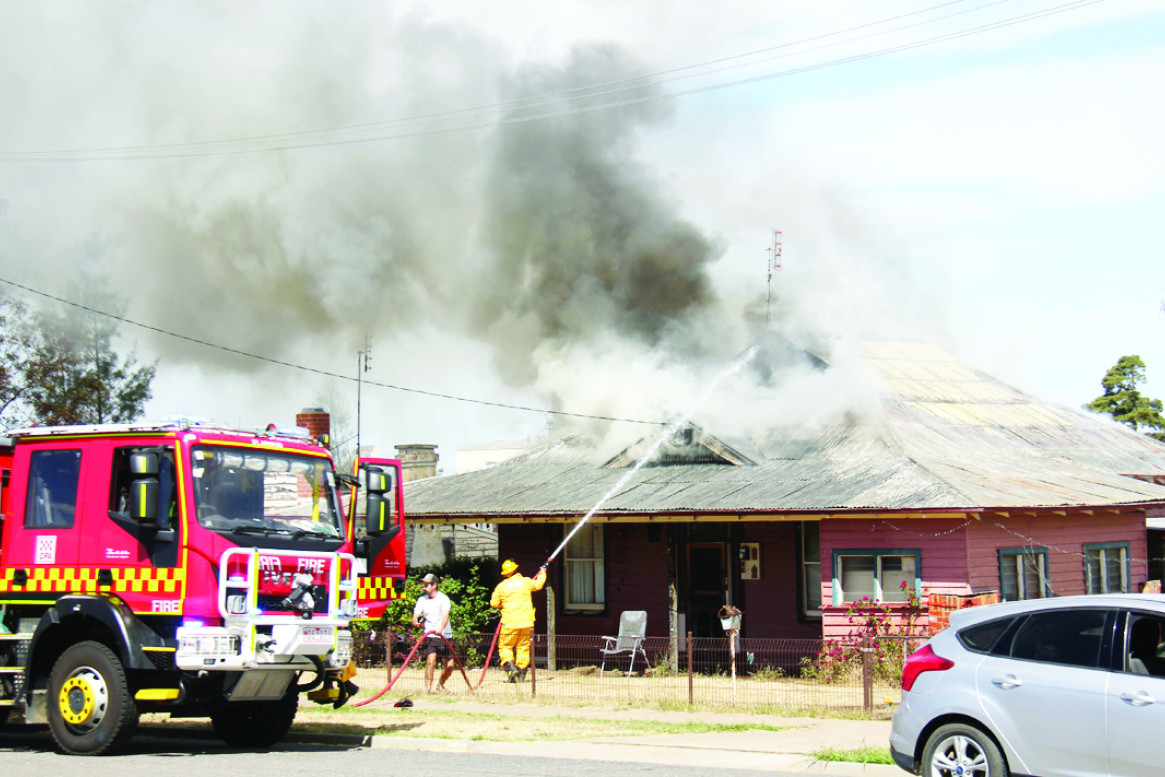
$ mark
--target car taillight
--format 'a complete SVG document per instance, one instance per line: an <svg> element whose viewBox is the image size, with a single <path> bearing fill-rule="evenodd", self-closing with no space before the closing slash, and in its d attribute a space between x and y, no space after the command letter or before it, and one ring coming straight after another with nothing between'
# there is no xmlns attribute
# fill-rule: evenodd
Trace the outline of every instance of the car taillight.
<svg viewBox="0 0 1165 777"><path fill-rule="evenodd" d="M944 671L953 667L955 662L936 654L929 645L924 645L909 656L904 665L901 680L901 688L905 691L910 691L916 679L921 673L929 671Z"/></svg>

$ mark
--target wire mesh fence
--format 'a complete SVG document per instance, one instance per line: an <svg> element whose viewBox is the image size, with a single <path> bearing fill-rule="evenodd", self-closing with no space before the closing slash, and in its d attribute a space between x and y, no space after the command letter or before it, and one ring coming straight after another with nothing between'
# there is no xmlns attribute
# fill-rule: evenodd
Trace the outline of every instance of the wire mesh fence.
<svg viewBox="0 0 1165 777"><path fill-rule="evenodd" d="M511 683L490 649L494 634L459 634L452 641L457 664L446 686L455 695L471 695L482 701L547 703L563 705L646 706L663 709L729 709L779 714L827 712L886 717L900 699L898 680L904 658L925 640L924 636L837 640L799 639L689 638L674 642L666 637L647 637L636 651L603 652L612 645L596 636L534 634L531 639L532 666L524 681ZM357 702L392 686L382 697L392 700L426 693L424 658L419 651L405 664L416 642L414 637L381 633L358 639L355 650L361 688Z"/></svg>

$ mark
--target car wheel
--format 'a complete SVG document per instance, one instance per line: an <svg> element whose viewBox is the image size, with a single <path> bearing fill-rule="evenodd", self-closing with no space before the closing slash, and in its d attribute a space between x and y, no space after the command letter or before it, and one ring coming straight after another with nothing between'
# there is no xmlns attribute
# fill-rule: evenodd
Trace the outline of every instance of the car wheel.
<svg viewBox="0 0 1165 777"><path fill-rule="evenodd" d="M225 743L234 747L257 748L269 747L277 742L290 730L298 709L298 693L293 683L286 695L279 700L234 702L226 703L210 712L213 729Z"/></svg>
<svg viewBox="0 0 1165 777"><path fill-rule="evenodd" d="M994 741L983 731L973 726L964 724L947 724L936 729L929 738L923 753L921 774L925 777L1005 777L1008 773L1002 753Z"/></svg>
<svg viewBox="0 0 1165 777"><path fill-rule="evenodd" d="M60 748L67 753L95 755L115 751L133 735L137 722L137 708L129 690L125 671L115 654L102 643L87 641L67 648L54 665L50 677L50 693L48 707L48 723L54 739Z"/></svg>

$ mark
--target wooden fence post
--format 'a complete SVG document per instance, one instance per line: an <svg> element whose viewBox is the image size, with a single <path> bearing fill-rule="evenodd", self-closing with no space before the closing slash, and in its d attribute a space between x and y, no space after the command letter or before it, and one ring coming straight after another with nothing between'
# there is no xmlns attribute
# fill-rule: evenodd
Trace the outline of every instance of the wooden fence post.
<svg viewBox="0 0 1165 777"><path fill-rule="evenodd" d="M869 634L863 637L860 648L862 657L862 669L863 699L867 714L872 715L874 711L873 692L873 662L872 657L873 649Z"/></svg>
<svg viewBox="0 0 1165 777"><path fill-rule="evenodd" d="M556 671L556 631L555 608L554 604L556 600L553 587L548 585L546 586L547 638L547 667L548 671Z"/></svg>

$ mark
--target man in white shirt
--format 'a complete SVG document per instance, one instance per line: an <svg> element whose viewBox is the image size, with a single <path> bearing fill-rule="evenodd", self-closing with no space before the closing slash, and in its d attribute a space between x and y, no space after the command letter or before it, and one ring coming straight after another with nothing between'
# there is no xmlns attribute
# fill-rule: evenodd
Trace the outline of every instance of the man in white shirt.
<svg viewBox="0 0 1165 777"><path fill-rule="evenodd" d="M423 648L426 659L425 679L427 692L431 694L437 659L439 656L444 659L444 665L438 684L438 692L447 694L452 693L444 686L454 669L454 661L448 641L452 639L452 631L450 623L451 602L446 595L438 591L440 580L435 574L425 574L421 581L425 593L417 599L412 619L413 626L423 626L426 636Z"/></svg>

